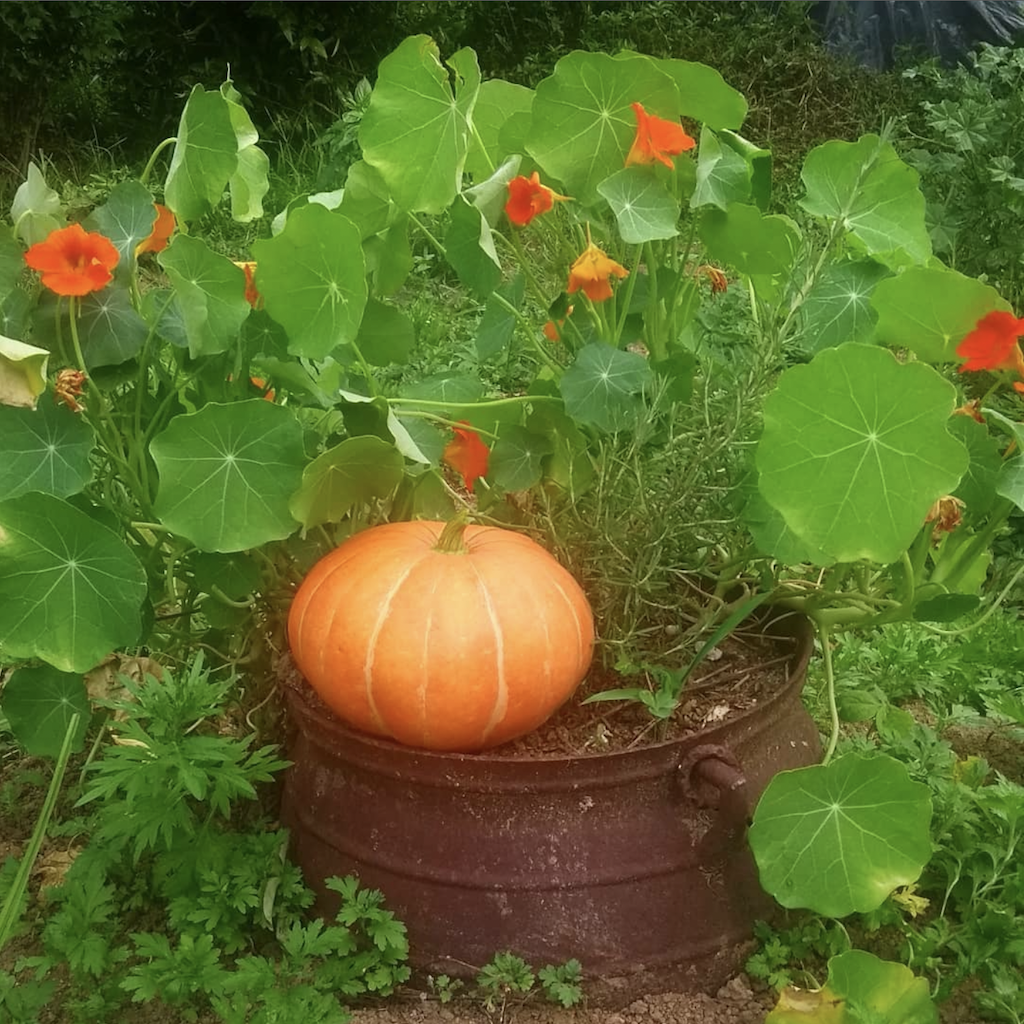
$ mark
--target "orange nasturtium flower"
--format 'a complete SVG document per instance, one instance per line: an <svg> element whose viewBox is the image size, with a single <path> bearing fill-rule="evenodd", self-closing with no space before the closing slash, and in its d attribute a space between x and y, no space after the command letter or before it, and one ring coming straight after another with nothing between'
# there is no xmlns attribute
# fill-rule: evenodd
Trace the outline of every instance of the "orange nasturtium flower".
<svg viewBox="0 0 1024 1024"><path fill-rule="evenodd" d="M245 298L254 309L258 309L262 308L263 300L256 288L254 276L257 264L253 261L234 261L236 266L243 270L245 277Z"/></svg>
<svg viewBox="0 0 1024 1024"><path fill-rule="evenodd" d="M992 311L984 316L957 347L956 354L966 361L960 366L960 372L973 372L987 370L1014 370L1024 378L1024 358L1017 338L1024 333L1024 319L1018 319L1011 313L1004 311ZM1014 388L1020 392L1024 392L1024 384L1015 381Z"/></svg>
<svg viewBox="0 0 1024 1024"><path fill-rule="evenodd" d="M726 291L728 286L728 280L724 272L720 269L709 264L705 264L697 267L697 273L706 277L709 281L711 286L712 294L716 294Z"/></svg>
<svg viewBox="0 0 1024 1024"><path fill-rule="evenodd" d="M684 131L680 123L663 119L647 113L641 103L632 103L632 107L637 119L637 131L633 144L626 157L625 166L640 164L651 164L658 161L672 169L674 165L670 157L692 149L696 145L695 140Z"/></svg>
<svg viewBox="0 0 1024 1024"><path fill-rule="evenodd" d="M542 328L542 332L547 339L552 342L556 342L560 341L561 335L561 331L564 326L566 321L572 314L574 309L574 305L569 305L566 310L565 316L556 320L548 320Z"/></svg>
<svg viewBox="0 0 1024 1024"><path fill-rule="evenodd" d="M155 203L156 217L150 234L137 245L135 251L136 257L146 252L160 253L167 247L169 239L174 230L176 223L174 215L165 205Z"/></svg>
<svg viewBox="0 0 1024 1024"><path fill-rule="evenodd" d="M613 296L609 278L614 276L620 279L625 278L630 273L627 269L611 259L598 247L591 242L573 264L570 270L567 292L571 294L581 289L592 302L603 301Z"/></svg>
<svg viewBox="0 0 1024 1024"><path fill-rule="evenodd" d="M30 247L23 257L28 266L41 272L43 285L60 296L83 296L102 289L112 280L112 271L119 261L119 252L109 239L98 233L87 233L78 223L52 231L45 240Z"/></svg>
<svg viewBox="0 0 1024 1024"><path fill-rule="evenodd" d="M454 428L454 437L446 446L443 453L443 461L458 472L463 478L464 484L469 491L473 493L475 480L486 475L488 466L489 450L467 421L459 421L466 429Z"/></svg>
<svg viewBox="0 0 1024 1024"><path fill-rule="evenodd" d="M555 201L566 201L570 198L560 195L541 183L538 172L534 171L529 179L521 175L514 178L508 184L509 198L505 206L505 211L511 223L518 226L527 226L535 216L550 211Z"/></svg>

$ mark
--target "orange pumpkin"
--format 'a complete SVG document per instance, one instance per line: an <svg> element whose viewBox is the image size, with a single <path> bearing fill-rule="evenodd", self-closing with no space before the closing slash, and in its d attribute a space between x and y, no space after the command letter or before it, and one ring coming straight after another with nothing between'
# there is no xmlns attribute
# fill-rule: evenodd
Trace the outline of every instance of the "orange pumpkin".
<svg viewBox="0 0 1024 1024"><path fill-rule="evenodd" d="M417 520L378 526L353 536L312 568L295 597L288 620L289 641L296 665L324 702L348 723L361 730L427 749L469 752L495 746L537 728L570 696L585 675L593 654L593 618L587 599L573 577L541 546L521 534L498 528Z"/></svg>

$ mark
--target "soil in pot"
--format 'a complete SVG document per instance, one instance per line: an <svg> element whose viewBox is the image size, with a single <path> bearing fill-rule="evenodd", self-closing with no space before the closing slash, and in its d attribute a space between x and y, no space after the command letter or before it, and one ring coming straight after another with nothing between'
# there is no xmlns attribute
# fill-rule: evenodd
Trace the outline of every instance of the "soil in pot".
<svg viewBox="0 0 1024 1024"><path fill-rule="evenodd" d="M538 965L579 958L588 976L612 979L603 995L624 1005L634 994L675 988L713 991L737 971L753 920L771 912L743 836L747 819L769 778L779 770L812 763L819 754L818 733L798 700L812 646L808 624L794 618L776 627L771 638L737 637L691 681L689 695L667 734L657 736L647 712L632 705L567 705L537 733L480 755L444 754L407 748L350 731L326 709L292 668L281 666L290 719L288 756L294 763L286 781L281 817L292 830L294 856L321 897L319 910L334 911L322 878L356 873L364 885L380 889L409 930L413 963L428 972L466 975L505 948ZM592 680L592 689L605 689L608 680Z"/></svg>

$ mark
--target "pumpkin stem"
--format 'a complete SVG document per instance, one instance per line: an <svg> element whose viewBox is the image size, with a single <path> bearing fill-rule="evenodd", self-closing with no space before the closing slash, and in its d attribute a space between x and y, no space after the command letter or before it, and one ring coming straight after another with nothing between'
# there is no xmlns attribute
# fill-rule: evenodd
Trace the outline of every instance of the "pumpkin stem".
<svg viewBox="0 0 1024 1024"><path fill-rule="evenodd" d="M468 523L468 515L463 511L458 513L446 523L434 548L438 552L453 554L468 554L469 549L464 540L464 533Z"/></svg>

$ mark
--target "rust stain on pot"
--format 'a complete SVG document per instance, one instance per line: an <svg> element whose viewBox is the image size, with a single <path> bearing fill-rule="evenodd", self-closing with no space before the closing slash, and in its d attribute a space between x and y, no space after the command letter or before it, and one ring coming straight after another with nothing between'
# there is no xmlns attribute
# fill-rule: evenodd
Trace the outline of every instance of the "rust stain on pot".
<svg viewBox="0 0 1024 1024"><path fill-rule="evenodd" d="M771 904L760 888L744 834L748 817L768 781L777 771L813 763L820 751L817 730L798 699L813 644L806 622L790 619L792 656L784 687L741 714L684 739L632 750L567 757L510 758L491 753L464 755L415 750L355 733L340 723L297 676L285 682L290 736L282 818L293 831L293 855L318 894L318 910L333 913L336 897L322 886L325 877L357 873L363 884L380 889L408 928L413 962L426 969L458 974L508 948L536 965L578 958L589 975L642 975L649 989L654 973L691 988L714 988L740 965L735 946L749 938L754 920L771 912Z"/></svg>

